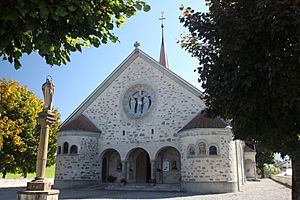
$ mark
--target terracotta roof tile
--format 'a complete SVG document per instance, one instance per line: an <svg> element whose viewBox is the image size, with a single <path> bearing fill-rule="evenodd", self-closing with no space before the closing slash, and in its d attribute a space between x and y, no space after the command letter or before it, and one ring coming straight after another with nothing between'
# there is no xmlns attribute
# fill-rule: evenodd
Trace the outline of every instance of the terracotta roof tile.
<svg viewBox="0 0 300 200"><path fill-rule="evenodd" d="M209 118L204 115L205 114L199 113L198 115L191 120L188 124L183 127L180 131L183 131L188 129L199 128L224 128L228 126L228 124L221 119L219 118Z"/></svg>
<svg viewBox="0 0 300 200"><path fill-rule="evenodd" d="M101 132L90 120L83 115L81 114L76 118L63 126L60 129L60 131L74 130L78 130L94 132Z"/></svg>
<svg viewBox="0 0 300 200"><path fill-rule="evenodd" d="M244 150L244 152L254 152L256 151L247 145L245 145Z"/></svg>

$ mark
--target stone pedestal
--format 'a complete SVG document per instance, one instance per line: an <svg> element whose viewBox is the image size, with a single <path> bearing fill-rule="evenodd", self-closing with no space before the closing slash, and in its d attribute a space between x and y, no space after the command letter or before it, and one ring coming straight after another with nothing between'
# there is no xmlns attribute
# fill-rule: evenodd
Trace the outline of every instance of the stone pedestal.
<svg viewBox="0 0 300 200"><path fill-rule="evenodd" d="M47 190L35 191L29 190L26 190L22 191L18 191L17 194L17 200L58 200L58 198L59 190Z"/></svg>
<svg viewBox="0 0 300 200"><path fill-rule="evenodd" d="M36 179L32 181L27 183L27 190L41 191L42 190L51 190L51 183L46 181L47 180L41 179L43 180L36 180Z"/></svg>
<svg viewBox="0 0 300 200"><path fill-rule="evenodd" d="M18 191L17 194L17 200L58 200L59 190L51 190L51 183L47 181L44 179L40 179L36 178L36 179L32 181L27 183L27 189L23 191Z"/></svg>

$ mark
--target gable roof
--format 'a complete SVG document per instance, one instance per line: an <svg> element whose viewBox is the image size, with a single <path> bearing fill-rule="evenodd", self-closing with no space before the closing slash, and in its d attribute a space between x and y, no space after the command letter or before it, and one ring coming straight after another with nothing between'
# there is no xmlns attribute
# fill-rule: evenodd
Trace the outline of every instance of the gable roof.
<svg viewBox="0 0 300 200"><path fill-rule="evenodd" d="M219 118L209 118L205 116L205 115L200 112L197 116L196 116L187 124L179 131L182 131L195 128L224 128L228 126L228 124L221 119Z"/></svg>
<svg viewBox="0 0 300 200"><path fill-rule="evenodd" d="M66 124L60 128L60 131L76 130L80 130L92 132L101 132L91 121L82 114L81 114L73 120Z"/></svg>
<svg viewBox="0 0 300 200"><path fill-rule="evenodd" d="M139 57L143 59L154 67L162 72L171 79L175 81L183 87L192 93L200 98L204 97L203 96L200 90L199 90L195 87L180 77L170 70L161 65L159 62L154 59L138 48L136 47L133 51L115 70L96 88L71 114L62 124L61 127L63 127L67 124L72 121L80 115L108 86L127 68L133 61Z"/></svg>

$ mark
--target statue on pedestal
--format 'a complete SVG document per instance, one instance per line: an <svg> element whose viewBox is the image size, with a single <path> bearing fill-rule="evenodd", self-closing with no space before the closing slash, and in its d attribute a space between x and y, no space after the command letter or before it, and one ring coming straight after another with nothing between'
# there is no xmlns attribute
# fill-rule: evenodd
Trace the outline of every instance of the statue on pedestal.
<svg viewBox="0 0 300 200"><path fill-rule="evenodd" d="M55 115L52 110L52 101L54 93L54 85L51 76L47 76L46 81L42 86L42 88L44 99L44 107L43 111L39 115L39 120L41 127L40 137L38 149L36 169L36 178L32 181L27 183L27 187L26 190L17 192L17 200L28 200L45 199L58 200L59 190L51 190L51 183L46 180L45 177L46 165L47 159L48 147L49 129L51 124L55 122Z"/></svg>
<svg viewBox="0 0 300 200"><path fill-rule="evenodd" d="M44 110L52 110L52 103L54 92L54 86L51 76L47 76L46 81L42 86L42 88L44 99Z"/></svg>

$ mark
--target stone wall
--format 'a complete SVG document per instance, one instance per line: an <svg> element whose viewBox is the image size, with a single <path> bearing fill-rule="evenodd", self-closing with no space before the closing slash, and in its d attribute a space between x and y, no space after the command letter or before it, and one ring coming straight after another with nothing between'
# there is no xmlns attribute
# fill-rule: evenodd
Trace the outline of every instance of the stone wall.
<svg viewBox="0 0 300 200"><path fill-rule="evenodd" d="M166 149L159 153L159 155L156 160L156 167L155 172L156 170L156 178L159 184L160 183L180 183L181 177L181 163L180 158L181 158L180 154L176 149L172 148L166 148ZM164 166L164 161L167 166ZM166 167L169 169L164 169L164 167Z"/></svg>
<svg viewBox="0 0 300 200"><path fill-rule="evenodd" d="M80 185L80 181L85 184L88 182L98 181L100 177L99 159L98 150L98 142L99 134L90 132L68 131L63 132L59 132L57 145L62 147L62 150L65 142L68 142L69 146L69 150L68 153L63 153L63 151L59 154L57 154L56 161L55 181L54 185L59 188L70 187ZM70 149L72 145L76 145L78 148L78 154L70 154Z"/></svg>
<svg viewBox="0 0 300 200"><path fill-rule="evenodd" d="M180 149L181 153L182 173L182 182L211 182L218 181L229 182L236 181L236 170L234 167L233 163L235 163L234 144L232 140L232 135L230 131L225 129L192 129L180 133L182 144ZM198 141L205 141L207 145L207 149L210 144L217 145L218 151L218 155L210 155L190 157L187 154L187 149L190 144L195 144L197 152L197 147Z"/></svg>
<svg viewBox="0 0 300 200"><path fill-rule="evenodd" d="M232 140L232 132L228 129L194 129L179 131L205 107L204 103L200 98L201 94L190 88L188 83L182 85L183 80L166 71L150 65L146 58L139 57L125 62L128 66L121 70L116 71L113 75L115 79L103 83L92 96L93 103L88 99L89 104L84 105L78 110L100 130L102 134L68 131L59 133L58 145L62 146L65 141L76 144L79 149L78 155L57 155L56 183L85 183L102 180L101 168L103 155L108 151L115 150L120 156L112 156L110 163L111 175L119 178L124 175L122 171L116 170L120 159L121 163L126 163L128 182L136 180L134 169L136 162L130 155L134 151L143 149L148 154L151 165L161 169L157 172L154 167L151 173L155 174L159 182L176 183L180 181L183 188L191 191L202 192L232 192L237 191L237 180L242 178L237 175L242 173L243 165L241 161L240 146ZM150 95L151 103L140 117L130 114L132 111L131 98L137 88L141 91L145 91ZM205 155L188 156L187 151L189 146L193 144L196 148L200 141L205 142L207 150ZM161 153L167 147L178 149L180 156L171 151L167 152L164 158ZM162 161L170 161L170 170L164 172L162 168ZM212 145L216 147L217 155L209 155L209 149ZM177 165L178 170L172 168L172 161L179 157ZM102 91L96 95L97 91Z"/></svg>
<svg viewBox="0 0 300 200"><path fill-rule="evenodd" d="M178 143L178 137L177 132L193 118L199 111L203 109L204 105L203 101L197 96L179 84L159 70L152 66L143 59L138 57L109 85L105 89L95 100L92 104L87 107L83 114L88 118L102 131L101 138L100 152L111 147L118 147L121 155L121 159L124 160L126 156L126 152L134 147L146 147L149 154L162 147L172 144L174 145ZM147 90L151 90L152 104L148 113L144 117L138 118L131 117L125 112L124 105L124 99L129 91L133 88L138 86ZM149 158L154 159L153 153ZM150 143L155 145L147 145Z"/></svg>
<svg viewBox="0 0 300 200"><path fill-rule="evenodd" d="M121 161L120 158L119 154L117 152L113 152L109 158L108 163L109 163L108 170L108 175L112 176L117 177L117 181L118 181L122 178L123 178L122 172L121 169L118 169L118 166ZM125 167L124 165L123 167Z"/></svg>
<svg viewBox="0 0 300 200"><path fill-rule="evenodd" d="M181 167L182 187L190 191L194 188L195 192L201 193L222 192L232 192L237 191L237 173L236 162L235 143L232 139L232 134L230 129L196 129L192 129L184 131L179 134L182 142L180 147L182 168ZM197 148L199 142L204 142L207 148L212 145L217 146L217 155L201 155L196 153L194 156L188 156L188 150L189 146L193 145ZM211 187L206 187L205 185L209 185Z"/></svg>

